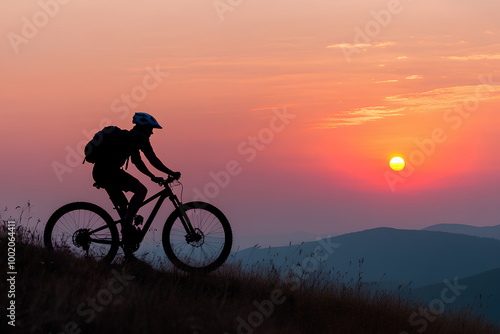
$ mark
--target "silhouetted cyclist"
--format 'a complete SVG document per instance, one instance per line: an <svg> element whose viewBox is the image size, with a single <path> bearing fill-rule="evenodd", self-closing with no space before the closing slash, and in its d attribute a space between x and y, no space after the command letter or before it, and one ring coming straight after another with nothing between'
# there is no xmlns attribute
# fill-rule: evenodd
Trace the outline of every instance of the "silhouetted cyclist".
<svg viewBox="0 0 500 334"><path fill-rule="evenodd" d="M128 245L134 244L138 232L133 224L133 220L146 196L147 188L137 179L122 169L129 158L139 171L151 178L152 182L159 183L164 180L150 172L142 160L139 151L142 151L147 160L158 170L171 176L176 179L180 179L181 173L173 171L165 166L158 158L154 152L149 139L155 128L162 129L154 117L146 113L138 112L133 117L134 127L129 131L121 129L119 135L107 140L112 141L107 143L111 148L106 155L95 162L92 174L94 179L98 185L106 190L114 205L121 211L120 215L125 218L121 221L122 228L121 232L125 250L127 254ZM133 193L129 203L124 193L129 191Z"/></svg>

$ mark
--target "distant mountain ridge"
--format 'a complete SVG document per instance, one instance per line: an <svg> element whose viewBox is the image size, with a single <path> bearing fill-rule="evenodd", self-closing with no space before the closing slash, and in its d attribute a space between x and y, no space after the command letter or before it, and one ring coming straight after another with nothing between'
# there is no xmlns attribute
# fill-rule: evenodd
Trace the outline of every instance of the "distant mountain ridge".
<svg viewBox="0 0 500 334"><path fill-rule="evenodd" d="M249 267L272 266L284 270L305 262L307 257L321 259L318 263L316 270L335 277L342 275L347 279L357 279L361 275L364 282L380 282L387 281L408 284L413 288L421 287L448 279L467 277L500 267L500 240L487 239L461 234L420 230L401 230L390 228L376 228L312 242L306 242L301 245L294 245L287 247L251 248L233 253L231 260ZM338 248L330 247L331 254L321 248L325 245L337 244ZM362 265L357 264L362 260Z"/></svg>
<svg viewBox="0 0 500 334"><path fill-rule="evenodd" d="M486 238L492 238L500 240L500 225L479 227L470 225L460 224L437 224L421 229L428 231L437 231L442 232L462 234Z"/></svg>

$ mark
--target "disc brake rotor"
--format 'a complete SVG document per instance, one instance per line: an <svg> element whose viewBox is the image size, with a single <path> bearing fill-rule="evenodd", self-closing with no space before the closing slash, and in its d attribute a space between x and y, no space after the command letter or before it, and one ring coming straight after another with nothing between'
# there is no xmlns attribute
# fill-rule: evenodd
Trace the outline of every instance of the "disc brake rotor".
<svg viewBox="0 0 500 334"><path fill-rule="evenodd" d="M198 228L195 229L195 234L193 235L188 235L186 236L186 240L191 246L196 247L201 247L204 243L205 236L204 235L202 231Z"/></svg>

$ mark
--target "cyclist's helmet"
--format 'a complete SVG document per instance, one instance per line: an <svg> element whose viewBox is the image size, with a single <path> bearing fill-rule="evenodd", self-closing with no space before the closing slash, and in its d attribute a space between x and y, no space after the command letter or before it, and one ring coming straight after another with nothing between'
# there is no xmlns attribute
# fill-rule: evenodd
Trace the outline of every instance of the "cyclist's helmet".
<svg viewBox="0 0 500 334"><path fill-rule="evenodd" d="M136 112L133 117L133 121L132 122L133 124L144 125L150 125L154 128L162 129L162 128L159 124L154 117L149 114L142 112Z"/></svg>

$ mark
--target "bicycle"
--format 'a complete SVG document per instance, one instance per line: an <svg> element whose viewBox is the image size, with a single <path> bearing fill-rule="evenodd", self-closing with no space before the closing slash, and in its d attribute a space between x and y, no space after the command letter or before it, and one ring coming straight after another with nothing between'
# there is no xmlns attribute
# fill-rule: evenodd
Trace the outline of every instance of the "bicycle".
<svg viewBox="0 0 500 334"><path fill-rule="evenodd" d="M168 198L173 204L175 209L168 217L163 227L162 236L162 242L164 250L169 260L178 268L187 272L209 272L218 268L225 262L231 251L233 237L231 227L225 215L216 207L208 203L196 201L183 204L173 192L173 178L169 177L159 184L165 188L144 201L140 207L158 199L140 233L135 250L139 248L140 244L164 201ZM68 250L77 255L94 258L99 261L112 262L116 255L120 246L125 247L120 239L116 225L123 219L122 214L123 210L115 206L120 216L120 220L115 221L108 212L96 204L85 202L74 202L65 205L56 210L49 219L44 230L44 244L49 251L60 250ZM135 216L135 224L141 224L142 216ZM99 184L93 184L99 189ZM183 185L179 182L175 185Z"/></svg>

